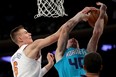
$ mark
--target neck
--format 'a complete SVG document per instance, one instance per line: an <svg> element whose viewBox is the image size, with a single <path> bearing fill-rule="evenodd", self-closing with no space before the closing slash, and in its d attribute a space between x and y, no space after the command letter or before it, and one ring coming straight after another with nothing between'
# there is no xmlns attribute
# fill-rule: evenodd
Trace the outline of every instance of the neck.
<svg viewBox="0 0 116 77"><path fill-rule="evenodd" d="M87 73L86 76L89 77L99 77L99 74L97 73Z"/></svg>
<svg viewBox="0 0 116 77"><path fill-rule="evenodd" d="M26 45L22 43L22 44L17 45L20 47L23 45Z"/></svg>
<svg viewBox="0 0 116 77"><path fill-rule="evenodd" d="M20 47L24 44L19 44L21 45L17 45Z"/></svg>

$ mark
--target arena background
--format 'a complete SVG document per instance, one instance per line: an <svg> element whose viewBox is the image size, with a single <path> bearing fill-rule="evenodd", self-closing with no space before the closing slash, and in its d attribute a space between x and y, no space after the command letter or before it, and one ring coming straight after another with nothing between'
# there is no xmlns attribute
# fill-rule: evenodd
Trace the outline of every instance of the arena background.
<svg viewBox="0 0 116 77"><path fill-rule="evenodd" d="M98 52L102 55L103 61L103 69L101 72L100 76L103 77L116 77L115 71L114 71L116 68L116 59L115 61L116 55L116 7L116 0L64 0L64 4L65 12L69 15L63 17L55 18L39 17L41 18L34 19L34 15L38 14L37 13L37 1L35 0L1 0L0 3L0 28L1 26L0 31L0 77L13 77L11 66L10 61L9 63L10 58L17 49L18 48L11 40L9 36L10 31L16 26L20 24L24 25L28 30L28 31L32 33L33 39L46 37L47 36L53 33L64 23L69 19L75 15L75 14L86 6L95 6L96 8L96 4L94 4L98 1L105 3L107 6L108 7L107 10L108 17L109 17L107 26L106 26L103 34L100 39L98 47ZM80 44L80 47L86 47L87 44L89 39L90 38L92 33L92 28L87 24L89 23L81 22L74 28L75 29L71 32L70 37L74 37L78 39ZM43 56L42 61L42 65L43 67L46 63L47 64L46 56L47 52L51 52L52 53L55 51L56 47L56 43L54 43L54 44L43 49L42 50L42 54ZM43 77L58 77L57 71L56 71L54 67Z"/></svg>

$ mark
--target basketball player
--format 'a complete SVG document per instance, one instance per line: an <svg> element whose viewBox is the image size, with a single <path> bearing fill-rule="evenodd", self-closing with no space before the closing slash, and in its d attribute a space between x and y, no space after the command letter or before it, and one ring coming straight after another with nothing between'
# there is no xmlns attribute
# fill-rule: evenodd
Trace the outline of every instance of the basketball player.
<svg viewBox="0 0 116 77"><path fill-rule="evenodd" d="M83 68L83 60L85 55L90 52L96 52L99 39L103 32L104 28L104 18L106 11L106 7L107 9L106 5L99 2L96 4L101 6L100 9L100 14L95 24L93 31L92 38L91 36L89 43L88 41L87 49L80 49L79 46L78 41L74 38L72 38L68 40L69 34L69 33L68 29L66 29L62 30L62 32L58 40L56 52L55 54L56 64L54 65L57 71L58 71L59 77L80 77L86 74L85 70Z"/></svg>
<svg viewBox="0 0 116 77"><path fill-rule="evenodd" d="M45 38L35 40L35 41L32 40L31 33L28 32L23 26L19 26L15 28L11 31L10 36L13 42L17 44L19 47L19 48L14 54L11 58L11 63L14 76L15 77L43 77L53 65L54 64L53 59L53 55L49 53L47 57L48 57L48 63L45 67L41 68L41 49L52 44L57 41L62 30L67 29L68 29L68 31L72 30L73 27L76 26L77 23L84 18L86 21L87 17L87 14L86 14L89 10L94 9L96 8L90 7L86 7L83 11L76 15L68 21L63 25L62 25L58 31L51 35Z"/></svg>
<svg viewBox="0 0 116 77"><path fill-rule="evenodd" d="M102 69L102 58L100 54L96 52L97 53L92 52L88 54L84 57L84 69L85 69L87 73L86 72L86 76L83 77L99 77L100 73L100 72Z"/></svg>

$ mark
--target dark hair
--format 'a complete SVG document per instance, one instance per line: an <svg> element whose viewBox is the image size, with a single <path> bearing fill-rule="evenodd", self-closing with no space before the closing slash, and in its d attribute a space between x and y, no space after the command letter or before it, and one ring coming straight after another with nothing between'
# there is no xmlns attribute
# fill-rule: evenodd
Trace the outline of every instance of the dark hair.
<svg viewBox="0 0 116 77"><path fill-rule="evenodd" d="M84 61L84 65L87 71L91 73L99 73L99 72L101 69L102 62L102 58L100 54L96 52L93 52L89 53L85 56Z"/></svg>
<svg viewBox="0 0 116 77"><path fill-rule="evenodd" d="M10 35L12 41L16 43L17 43L17 41L16 37L17 33L19 30L24 28L23 25L20 25L11 30Z"/></svg>

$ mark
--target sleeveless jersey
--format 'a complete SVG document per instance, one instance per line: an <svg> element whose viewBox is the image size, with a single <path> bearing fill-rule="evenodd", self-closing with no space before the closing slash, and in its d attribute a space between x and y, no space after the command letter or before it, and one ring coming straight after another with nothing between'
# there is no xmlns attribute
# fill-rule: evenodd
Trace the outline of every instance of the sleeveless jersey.
<svg viewBox="0 0 116 77"><path fill-rule="evenodd" d="M29 58L26 56L25 55L23 51L24 49L27 45L24 45L20 47L14 54L11 58L11 63L14 76L15 77L42 77L42 76L43 72L42 74L41 63L41 57L37 60ZM44 68L43 68L44 70L46 69Z"/></svg>
<svg viewBox="0 0 116 77"><path fill-rule="evenodd" d="M84 49L79 49L79 50L75 48L69 48L65 51L64 55L61 60L60 60L54 65L57 71L58 71L59 77L81 77L81 75L85 75L86 73L84 69L83 68L83 63L84 57L87 53L88 52Z"/></svg>

